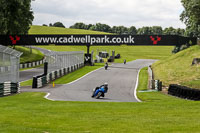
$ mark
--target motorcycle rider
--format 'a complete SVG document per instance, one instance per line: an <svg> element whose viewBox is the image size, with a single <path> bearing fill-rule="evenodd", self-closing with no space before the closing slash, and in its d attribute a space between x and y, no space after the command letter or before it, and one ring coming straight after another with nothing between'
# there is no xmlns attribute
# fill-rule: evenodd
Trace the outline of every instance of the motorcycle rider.
<svg viewBox="0 0 200 133"><path fill-rule="evenodd" d="M103 86L102 84L100 87L101 89L103 87L105 90L106 93L108 90L108 83L106 81Z"/></svg>
<svg viewBox="0 0 200 133"><path fill-rule="evenodd" d="M126 64L126 59L124 59L124 64Z"/></svg>
<svg viewBox="0 0 200 133"><path fill-rule="evenodd" d="M105 65L105 69L106 71L108 67L108 63L106 61Z"/></svg>
<svg viewBox="0 0 200 133"><path fill-rule="evenodd" d="M106 81L104 84L99 87L96 87L93 93L92 97L94 97L94 95L96 91L97 89L98 91L98 89L103 87L105 90L106 93L108 90L108 83ZM102 97L104 97L104 93L103 92Z"/></svg>

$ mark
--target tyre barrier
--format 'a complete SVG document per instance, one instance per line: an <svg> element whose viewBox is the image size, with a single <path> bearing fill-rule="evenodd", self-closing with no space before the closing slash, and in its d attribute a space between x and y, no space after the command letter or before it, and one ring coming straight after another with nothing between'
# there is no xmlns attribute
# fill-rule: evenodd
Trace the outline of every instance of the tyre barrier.
<svg viewBox="0 0 200 133"><path fill-rule="evenodd" d="M33 81L32 88L40 88L44 87L44 86L52 81L56 80L56 79L61 77L80 68L84 66L84 63L79 63L81 64L76 64L72 66L64 68L59 69L55 71L53 71L49 73L46 75L40 75L33 77Z"/></svg>
<svg viewBox="0 0 200 133"><path fill-rule="evenodd" d="M6 96L13 94L21 92L20 91L20 84L19 83L5 82L4 83L0 83L0 97L5 96Z"/></svg>
<svg viewBox="0 0 200 133"><path fill-rule="evenodd" d="M168 94L182 98L186 99L195 100L200 100L200 90L191 88L184 86L173 84L171 84L169 85Z"/></svg>

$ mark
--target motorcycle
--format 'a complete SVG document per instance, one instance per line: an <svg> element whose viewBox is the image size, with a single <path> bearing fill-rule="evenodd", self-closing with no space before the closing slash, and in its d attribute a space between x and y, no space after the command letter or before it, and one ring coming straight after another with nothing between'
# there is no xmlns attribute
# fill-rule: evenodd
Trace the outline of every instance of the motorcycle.
<svg viewBox="0 0 200 133"><path fill-rule="evenodd" d="M104 86L100 86L102 87L97 87L93 89L93 93L91 97L94 98L99 99L100 97L104 97L105 93L107 93L107 88L106 90Z"/></svg>
<svg viewBox="0 0 200 133"><path fill-rule="evenodd" d="M105 66L105 70L107 70L108 66Z"/></svg>
<svg viewBox="0 0 200 133"><path fill-rule="evenodd" d="M106 63L104 67L105 67L105 69L106 71L108 67L108 63Z"/></svg>

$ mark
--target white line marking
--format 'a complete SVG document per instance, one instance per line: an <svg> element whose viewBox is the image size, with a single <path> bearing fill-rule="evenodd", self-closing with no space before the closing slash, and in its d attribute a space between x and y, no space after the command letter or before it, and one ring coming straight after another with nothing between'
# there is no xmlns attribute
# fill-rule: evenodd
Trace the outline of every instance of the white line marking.
<svg viewBox="0 0 200 133"><path fill-rule="evenodd" d="M137 75L136 86L135 84L134 95L135 99L139 102L143 102L140 100L139 100L136 93L137 93L138 84L139 80L139 74L142 68L140 68Z"/></svg>
<svg viewBox="0 0 200 133"><path fill-rule="evenodd" d="M83 76L71 82L66 84L67 85L74 83L78 81L92 73L99 70L100 69L104 68L102 67L100 68L90 72Z"/></svg>
<svg viewBox="0 0 200 133"><path fill-rule="evenodd" d="M51 94L49 93L48 93L43 97L47 99L47 100L54 101L56 101L47 97Z"/></svg>

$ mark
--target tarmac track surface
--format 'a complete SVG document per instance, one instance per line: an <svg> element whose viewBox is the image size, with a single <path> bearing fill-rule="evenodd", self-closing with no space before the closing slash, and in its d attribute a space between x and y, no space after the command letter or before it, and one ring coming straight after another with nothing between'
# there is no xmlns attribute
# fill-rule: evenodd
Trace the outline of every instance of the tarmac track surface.
<svg viewBox="0 0 200 133"><path fill-rule="evenodd" d="M124 65L125 64L114 64L106 70L103 68L101 68L76 81L71 83L59 86L49 91L48 96L47 94L46 98L51 100L66 101L93 101L98 102L96 101L107 102L138 102L137 98L134 95L135 88L137 79L137 75L140 69L146 66L148 66L155 62L156 60L143 59L139 59L128 63ZM97 99L91 98L93 88L94 88L103 84L105 82L109 83L108 84L108 92L106 93L104 98Z"/></svg>

